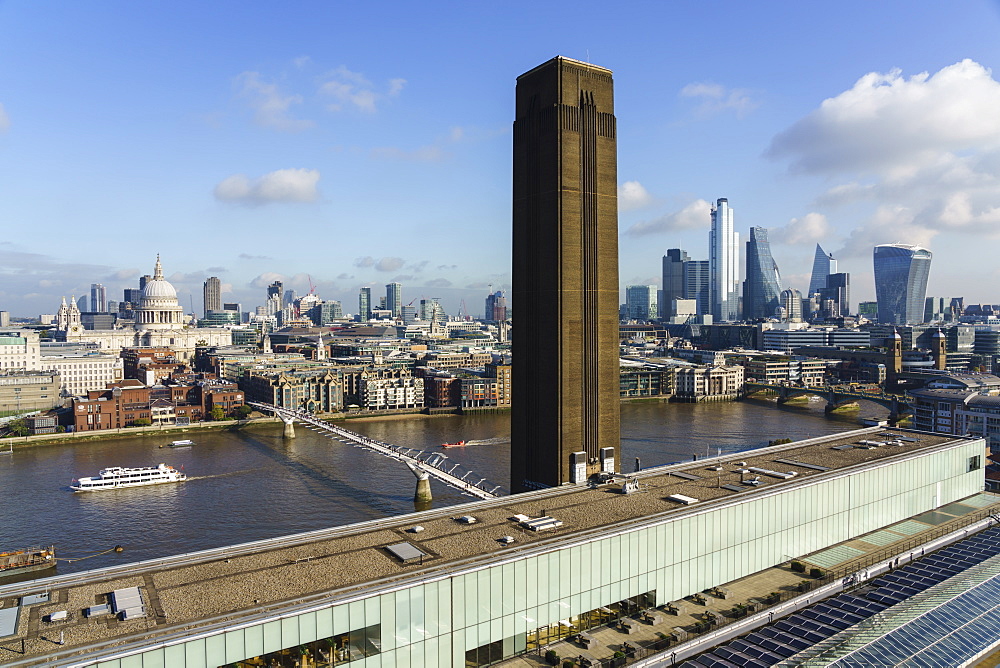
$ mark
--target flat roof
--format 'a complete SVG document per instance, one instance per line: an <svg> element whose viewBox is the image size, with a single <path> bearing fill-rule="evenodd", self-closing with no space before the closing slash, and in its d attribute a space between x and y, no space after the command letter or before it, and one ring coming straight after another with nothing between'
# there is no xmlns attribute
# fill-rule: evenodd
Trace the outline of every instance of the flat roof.
<svg viewBox="0 0 1000 668"><path fill-rule="evenodd" d="M582 61L562 56L557 56L540 64L528 71L523 73L517 77L518 80L533 73L535 71L546 67L553 63L560 61L585 69L593 70L610 75L614 73L611 70L606 68Z"/></svg>
<svg viewBox="0 0 1000 668"><path fill-rule="evenodd" d="M649 469L628 476L639 480L640 492L620 494L622 475L616 484L566 486L195 553L0 587L0 602L4 608L14 605L16 595L49 590L58 604L39 604L39 615L66 609L81 620L66 630L66 645L57 649L27 624L13 640L25 638L25 654L11 660L68 653L86 645L91 652L103 643L146 643L194 624L251 622L297 607L370 593L376 587L447 576L470 567L483 567L526 550L555 549L561 541L591 530L614 532L637 525L635 520L658 521L715 504L729 503L854 468L878 464L941 446L969 441L953 436L878 427ZM82 619L82 611L116 590L139 586L148 597L148 614L156 623ZM519 530L516 514L533 518L549 515L563 524L539 533ZM422 560L403 564L386 549L407 542L425 555ZM870 448L859 441L882 442L904 437L898 444ZM671 496L698 499L693 505L667 500ZM743 485L741 480L759 476L759 486ZM470 525L457 521L468 514L478 520ZM508 534L516 539L507 546L498 540Z"/></svg>

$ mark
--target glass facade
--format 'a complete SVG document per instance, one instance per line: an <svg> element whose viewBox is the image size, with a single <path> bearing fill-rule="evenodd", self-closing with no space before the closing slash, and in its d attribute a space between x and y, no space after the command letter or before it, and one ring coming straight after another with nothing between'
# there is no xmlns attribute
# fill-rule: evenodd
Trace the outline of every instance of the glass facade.
<svg viewBox="0 0 1000 668"><path fill-rule="evenodd" d="M729 207L727 198L719 198L711 213L710 252L710 288L713 317L720 322L733 322L739 320L739 234L734 231L733 210Z"/></svg>
<svg viewBox="0 0 1000 668"><path fill-rule="evenodd" d="M660 605L787 561L787 555L805 555L982 491L983 471L969 471L969 458L985 455L984 441L967 441L909 458L847 469L733 497L720 504L698 504L648 517L624 521L587 536L566 532L559 539L519 551L498 550L471 563L443 563L437 571L425 571L348 590L333 591L320 603L292 602L273 616L250 619L236 628L232 622L192 629L192 637L150 649L119 647L112 650L118 658L87 664L107 668L334 665L338 661L366 667L469 666L487 665L654 605ZM369 558L381 558L373 547Z"/></svg>
<svg viewBox="0 0 1000 668"><path fill-rule="evenodd" d="M766 228L754 227L750 229L749 239L746 245L746 279L744 283L744 320L754 320L764 318L773 318L779 305L780 279L778 268L771 254Z"/></svg>
<svg viewBox="0 0 1000 668"><path fill-rule="evenodd" d="M874 250L874 273L879 322L894 324L909 324L920 323L923 318L927 283L932 255L929 250L916 246L897 244L877 245Z"/></svg>

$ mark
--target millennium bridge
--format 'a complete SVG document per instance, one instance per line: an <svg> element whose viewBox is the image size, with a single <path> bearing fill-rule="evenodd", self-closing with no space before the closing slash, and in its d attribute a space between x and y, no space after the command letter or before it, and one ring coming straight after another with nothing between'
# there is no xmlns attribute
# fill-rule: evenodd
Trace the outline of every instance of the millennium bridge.
<svg viewBox="0 0 1000 668"><path fill-rule="evenodd" d="M490 485L484 477L477 480L474 472L464 470L460 464L450 462L447 456L439 452L427 452L382 442L319 419L304 411L278 407L271 404L247 402L259 410L273 413L285 423L285 437L294 437L293 423L297 421L311 429L332 439L361 448L403 463L417 476L416 501L431 501L429 478L433 478L468 495L481 499L497 498L500 485Z"/></svg>

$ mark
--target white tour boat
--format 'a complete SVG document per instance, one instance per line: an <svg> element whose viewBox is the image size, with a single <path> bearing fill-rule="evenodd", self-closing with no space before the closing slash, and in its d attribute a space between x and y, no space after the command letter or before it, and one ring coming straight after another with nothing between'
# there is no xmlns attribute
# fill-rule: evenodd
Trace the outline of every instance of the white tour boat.
<svg viewBox="0 0 1000 668"><path fill-rule="evenodd" d="M113 467L103 469L98 476L81 478L70 487L75 491L94 491L172 482L180 482L186 480L186 474L161 462L158 466L137 468Z"/></svg>

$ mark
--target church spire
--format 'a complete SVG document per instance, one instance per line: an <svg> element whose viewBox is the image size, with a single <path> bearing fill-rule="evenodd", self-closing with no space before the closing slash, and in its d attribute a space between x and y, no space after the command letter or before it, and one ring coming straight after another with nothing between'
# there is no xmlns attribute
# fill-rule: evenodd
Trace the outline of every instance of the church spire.
<svg viewBox="0 0 1000 668"><path fill-rule="evenodd" d="M154 275L153 280L164 280L160 258L160 254L157 254L157 257L154 271Z"/></svg>

